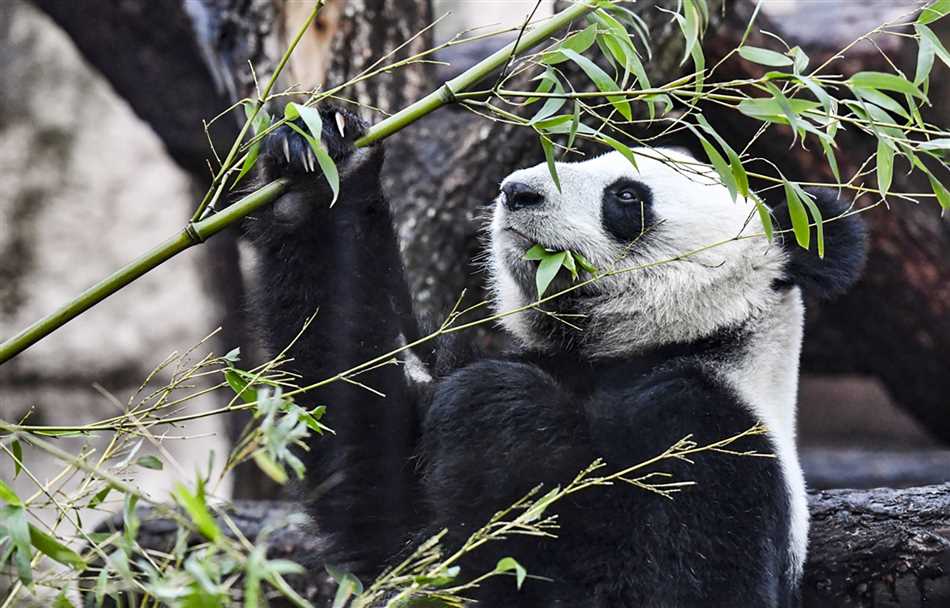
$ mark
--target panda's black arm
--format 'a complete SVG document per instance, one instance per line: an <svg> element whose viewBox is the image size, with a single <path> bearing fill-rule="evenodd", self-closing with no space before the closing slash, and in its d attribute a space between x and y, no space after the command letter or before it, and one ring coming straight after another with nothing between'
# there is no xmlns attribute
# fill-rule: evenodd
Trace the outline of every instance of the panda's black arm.
<svg viewBox="0 0 950 608"><path fill-rule="evenodd" d="M308 329L290 346L288 368L300 375L300 386L312 385L400 347L403 333L415 331L390 211L380 189L379 176L383 156L381 147L357 150L351 145L364 128L359 119L347 112L324 108L324 141L342 176L340 198L331 209L332 193L302 138L284 126L265 140L261 161L264 178L288 177L292 183L284 196L249 221L248 232L259 257L253 305L272 355L293 342L308 316L316 315ZM413 483L410 463L416 429L415 407L402 365L386 364L302 394L299 401L306 406L327 405L326 422L337 434L315 439L304 459L307 466L306 496L320 530L331 535L327 560L368 574L396 552L410 516Z"/></svg>

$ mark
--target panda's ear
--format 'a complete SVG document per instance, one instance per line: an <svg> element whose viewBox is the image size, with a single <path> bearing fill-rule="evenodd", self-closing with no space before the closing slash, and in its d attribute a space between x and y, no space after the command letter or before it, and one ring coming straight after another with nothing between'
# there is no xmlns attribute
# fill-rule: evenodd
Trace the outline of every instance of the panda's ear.
<svg viewBox="0 0 950 608"><path fill-rule="evenodd" d="M859 279L865 264L867 248L867 237L864 223L857 214L841 217L849 208L849 204L837 196L836 191L829 189L809 189L808 193L812 195L823 219L824 241L824 258L818 258L817 241L813 230L809 249L803 249L789 231L777 237L788 253L787 282L798 285L808 294L820 298L831 298L844 293ZM792 227L786 203L782 203L771 210L777 229L788 230Z"/></svg>

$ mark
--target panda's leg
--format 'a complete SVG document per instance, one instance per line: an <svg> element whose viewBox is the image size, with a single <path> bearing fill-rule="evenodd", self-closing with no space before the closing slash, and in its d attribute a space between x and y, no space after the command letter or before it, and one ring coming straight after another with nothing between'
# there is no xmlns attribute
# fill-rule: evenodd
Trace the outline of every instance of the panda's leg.
<svg viewBox="0 0 950 608"><path fill-rule="evenodd" d="M264 179L289 178L291 187L277 202L248 219L247 230L258 255L254 305L272 355L290 344L287 367L298 374L301 387L317 383L399 347L415 330L390 211L380 188L382 148L356 149L352 143L365 131L365 124L345 110L323 107L323 142L336 163L342 181L339 199L331 209L331 190L306 142L289 128L281 127L264 141L261 162ZM301 394L298 401L307 406L327 405L326 422L336 433L315 439L306 455L307 473L304 499L310 503L317 527L330 538L327 561L344 565L367 577L387 561L405 539L413 487L409 458L414 448L414 408L402 366L388 364ZM314 315L312 324L294 343L307 317Z"/></svg>

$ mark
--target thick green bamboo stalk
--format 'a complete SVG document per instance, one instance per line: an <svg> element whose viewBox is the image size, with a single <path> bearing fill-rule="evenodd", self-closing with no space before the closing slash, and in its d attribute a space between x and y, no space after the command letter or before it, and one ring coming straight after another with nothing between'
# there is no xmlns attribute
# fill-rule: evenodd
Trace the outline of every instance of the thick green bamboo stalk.
<svg viewBox="0 0 950 608"><path fill-rule="evenodd" d="M191 223L183 230L85 291L58 310L47 316L0 344L0 366L82 313L184 250L200 243L259 208L274 201L287 187L286 180L278 179L264 186L221 211L203 220ZM531 30L524 32L520 39L499 50L433 92L372 127L355 144L363 148L387 137L435 110L454 101L454 94L467 90L506 64L511 57L536 46L577 19L597 8L597 1L580 2L546 20Z"/></svg>

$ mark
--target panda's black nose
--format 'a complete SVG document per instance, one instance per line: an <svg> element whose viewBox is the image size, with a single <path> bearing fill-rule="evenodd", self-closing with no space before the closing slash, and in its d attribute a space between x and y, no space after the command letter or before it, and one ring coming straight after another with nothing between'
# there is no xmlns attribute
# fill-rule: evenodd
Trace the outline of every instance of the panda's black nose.
<svg viewBox="0 0 950 608"><path fill-rule="evenodd" d="M544 202L544 197L545 196L526 184L518 182L507 183L502 189L504 206L509 210L514 211L525 208L537 206Z"/></svg>

